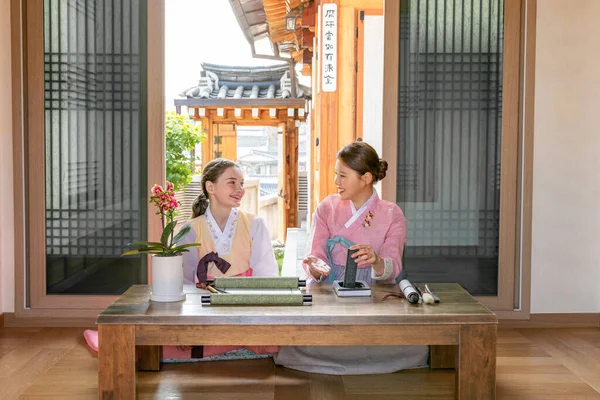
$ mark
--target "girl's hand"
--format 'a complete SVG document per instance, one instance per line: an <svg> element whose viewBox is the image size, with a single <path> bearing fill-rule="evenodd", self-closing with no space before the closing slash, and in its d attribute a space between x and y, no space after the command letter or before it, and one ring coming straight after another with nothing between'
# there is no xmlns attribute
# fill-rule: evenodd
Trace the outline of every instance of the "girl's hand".
<svg viewBox="0 0 600 400"><path fill-rule="evenodd" d="M330 267L324 262L318 258L313 256L308 256L303 260L303 264L306 266L309 273L315 280L319 282L323 281L327 277L328 277L331 271Z"/></svg>
<svg viewBox="0 0 600 400"><path fill-rule="evenodd" d="M359 267L365 265L373 265L377 263L381 260L379 256L376 253L373 248L370 244L359 244L349 248L349 250L359 250L356 252L352 256Z"/></svg>

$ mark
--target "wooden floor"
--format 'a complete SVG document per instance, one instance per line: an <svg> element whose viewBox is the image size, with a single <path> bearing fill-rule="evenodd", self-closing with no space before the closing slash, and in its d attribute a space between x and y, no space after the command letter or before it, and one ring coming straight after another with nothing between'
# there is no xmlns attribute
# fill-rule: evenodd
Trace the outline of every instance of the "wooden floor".
<svg viewBox="0 0 600 400"><path fill-rule="evenodd" d="M138 397L142 399L295 399L453 399L454 372L422 370L372 376L324 376L301 373L277 367L269 360L261 360L165 365L160 373L138 373ZM600 329L505 329L499 331L497 369L497 398L514 400L523 399L600 399ZM85 348L80 329L68 328L0 328L0 400L19 399L38 400L57 399L97 399L97 359Z"/></svg>

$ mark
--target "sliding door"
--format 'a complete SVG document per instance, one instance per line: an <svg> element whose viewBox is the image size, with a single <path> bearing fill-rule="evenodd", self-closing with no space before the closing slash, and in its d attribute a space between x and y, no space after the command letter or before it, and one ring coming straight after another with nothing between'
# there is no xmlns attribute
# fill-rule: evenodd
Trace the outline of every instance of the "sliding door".
<svg viewBox="0 0 600 400"><path fill-rule="evenodd" d="M386 25L386 48L394 52L385 64L384 115L384 156L394 168L390 179L383 181L385 198L394 198L408 219L408 239L405 251L405 267L412 280L424 282L458 282L473 295L481 296L487 304L497 309L512 309L514 286L518 155L519 79L521 1L487 0L402 0L398 2L386 1L386 24L396 24L395 28Z"/></svg>
<svg viewBox="0 0 600 400"><path fill-rule="evenodd" d="M132 285L149 283L147 256L120 257L129 242L147 239L154 228L149 224L148 195L151 183L163 183L164 148L162 91L164 50L148 50L150 34L162 37L163 1L141 0L29 0L22 3L24 34L23 40L25 116L24 162L26 195L26 265L24 306L34 309L101 309ZM151 18L160 21L149 31ZM153 2L157 9L148 9Z"/></svg>

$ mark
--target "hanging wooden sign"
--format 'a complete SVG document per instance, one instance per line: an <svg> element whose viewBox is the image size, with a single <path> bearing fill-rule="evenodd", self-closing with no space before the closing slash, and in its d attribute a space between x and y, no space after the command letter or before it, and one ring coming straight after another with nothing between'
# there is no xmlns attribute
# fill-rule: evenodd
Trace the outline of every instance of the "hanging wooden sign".
<svg viewBox="0 0 600 400"><path fill-rule="evenodd" d="M337 41L338 19L338 9L337 4L330 3L322 4L322 30L321 34L322 46L321 52L322 56L321 87L324 92L335 92L337 88Z"/></svg>

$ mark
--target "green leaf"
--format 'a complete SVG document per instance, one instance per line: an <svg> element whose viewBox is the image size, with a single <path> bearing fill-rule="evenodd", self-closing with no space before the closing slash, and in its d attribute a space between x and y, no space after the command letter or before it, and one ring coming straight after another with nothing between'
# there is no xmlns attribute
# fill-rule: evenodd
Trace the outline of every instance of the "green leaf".
<svg viewBox="0 0 600 400"><path fill-rule="evenodd" d="M171 245L173 245L177 243L184 238L185 235L191 230L191 226L189 224L181 229L173 239Z"/></svg>
<svg viewBox="0 0 600 400"><path fill-rule="evenodd" d="M147 247L136 249L130 250L126 252L123 253L122 256L134 255L142 253L145 253L157 251L160 252L164 251L164 249L161 245L160 247Z"/></svg>
<svg viewBox="0 0 600 400"><path fill-rule="evenodd" d="M189 243L191 244L186 244L170 249L170 251L175 252L187 251L189 250L184 250L191 247L197 247L202 246L198 243Z"/></svg>
<svg viewBox="0 0 600 400"><path fill-rule="evenodd" d="M131 255L135 255L140 253L138 249L133 249L135 250L130 250L121 254L122 257Z"/></svg>
<svg viewBox="0 0 600 400"><path fill-rule="evenodd" d="M174 112L167 112L165 116L166 152L166 174L167 180L173 183L176 191L182 190L191 182L195 160L191 156L191 152L195 146L205 140L206 136L201 127L191 123L188 117L183 115L179 115Z"/></svg>
<svg viewBox="0 0 600 400"><path fill-rule="evenodd" d="M162 245L165 247L170 247L167 243L168 239L176 225L177 221L170 221L172 222L168 223L163 232L161 238Z"/></svg>
<svg viewBox="0 0 600 400"><path fill-rule="evenodd" d="M160 242L153 242L139 241L137 242L133 242L128 244L127 246L138 246L142 245L147 246L161 246L162 248L163 244Z"/></svg>

